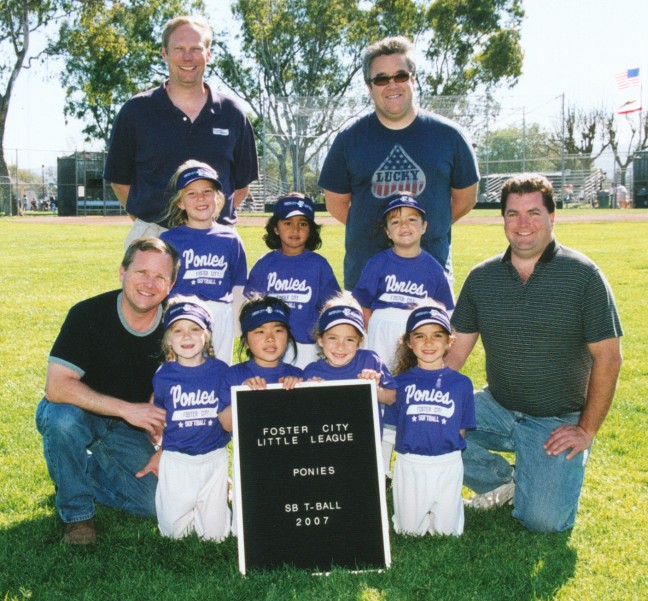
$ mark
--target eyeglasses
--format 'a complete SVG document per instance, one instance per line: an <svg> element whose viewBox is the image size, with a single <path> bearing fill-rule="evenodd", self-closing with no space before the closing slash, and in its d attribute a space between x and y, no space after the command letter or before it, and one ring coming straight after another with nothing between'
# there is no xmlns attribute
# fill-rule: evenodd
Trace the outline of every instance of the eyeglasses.
<svg viewBox="0 0 648 601"><path fill-rule="evenodd" d="M404 83L410 80L412 76L411 72L401 71L393 75L387 75L383 74L367 80L367 82L375 85L381 87L387 86L392 79L396 83Z"/></svg>

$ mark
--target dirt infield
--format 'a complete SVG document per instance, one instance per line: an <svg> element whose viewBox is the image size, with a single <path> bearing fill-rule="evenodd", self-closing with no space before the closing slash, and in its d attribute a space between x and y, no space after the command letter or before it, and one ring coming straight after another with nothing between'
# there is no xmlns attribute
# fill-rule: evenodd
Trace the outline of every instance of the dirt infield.
<svg viewBox="0 0 648 601"><path fill-rule="evenodd" d="M557 221L561 223L569 223L580 222L585 223L608 222L648 222L648 210L638 209L618 210L586 211L565 209L557 211ZM32 223L78 225L108 225L127 226L132 222L128 216L73 216L69 217L47 216L29 216L23 217L10 217L9 220L16 223ZM469 215L461 219L461 223L468 224L474 223L483 224L500 224L502 218L496 210L490 214ZM252 216L243 214L239 216L239 225L251 225L264 226L268 217L256 215ZM317 215L317 222L324 225L334 225L338 224L337 220L328 215Z"/></svg>

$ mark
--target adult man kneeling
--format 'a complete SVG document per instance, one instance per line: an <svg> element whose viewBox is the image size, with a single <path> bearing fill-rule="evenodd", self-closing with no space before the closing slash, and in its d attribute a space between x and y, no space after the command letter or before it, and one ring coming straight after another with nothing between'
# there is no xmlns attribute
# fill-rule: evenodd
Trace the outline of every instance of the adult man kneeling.
<svg viewBox="0 0 648 601"><path fill-rule="evenodd" d="M82 301L71 308L50 353L48 363L45 398L39 403L36 414L36 425L43 438L44 453L49 473L56 487L56 508L65 526L64 541L71 544L92 544L96 538L94 522L95 501L142 516L155 515L154 497L157 480L152 472L138 478L135 474L145 466L155 450L148 435L157 436L164 428L165 411L148 402L152 391L151 380L159 364L162 334L162 304L175 280L179 262L175 250L158 238L141 238L133 241L126 251L119 270L122 288Z"/></svg>
<svg viewBox="0 0 648 601"><path fill-rule="evenodd" d="M620 338L622 332L612 292L600 269L587 257L558 243L553 236L555 205L552 185L543 175L527 174L507 180L501 192L501 209L509 249L475 267L466 279L451 319L457 338L445 361L452 369L461 368L480 335L485 349L487 387L475 395L477 428L467 432L464 456L464 484L479 494L468 504L480 510L513 502L513 516L529 530L544 532L562 531L573 527L590 447L612 403L621 363ZM515 451L515 471L503 456L489 451Z"/></svg>

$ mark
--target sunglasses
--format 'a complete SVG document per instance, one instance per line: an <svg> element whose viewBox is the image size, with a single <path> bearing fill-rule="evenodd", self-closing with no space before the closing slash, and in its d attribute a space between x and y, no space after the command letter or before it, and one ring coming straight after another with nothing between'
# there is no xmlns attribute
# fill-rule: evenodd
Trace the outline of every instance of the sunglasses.
<svg viewBox="0 0 648 601"><path fill-rule="evenodd" d="M410 72L402 71L392 75L379 75L373 78L368 79L368 82L380 87L387 86L392 79L396 83L404 83L408 81L412 75Z"/></svg>

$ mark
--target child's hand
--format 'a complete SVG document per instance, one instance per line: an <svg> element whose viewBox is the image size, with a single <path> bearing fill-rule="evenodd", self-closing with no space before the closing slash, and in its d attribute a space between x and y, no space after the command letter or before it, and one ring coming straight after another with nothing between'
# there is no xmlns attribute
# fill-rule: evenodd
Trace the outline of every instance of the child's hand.
<svg viewBox="0 0 648 601"><path fill-rule="evenodd" d="M375 381L377 385L379 385L381 377L379 373L374 370L370 369L363 369L363 371L357 375L358 379L371 380Z"/></svg>
<svg viewBox="0 0 648 601"><path fill-rule="evenodd" d="M306 381L313 382L320 382L324 381L324 378L315 376L310 378Z"/></svg>
<svg viewBox="0 0 648 601"><path fill-rule="evenodd" d="M286 376L279 379L279 383L283 383L283 388L287 390L293 389L299 383L303 381L303 378L296 376Z"/></svg>
<svg viewBox="0 0 648 601"><path fill-rule="evenodd" d="M253 390L264 390L267 388L267 384L264 378L259 376L255 376L248 379L242 383L247 386Z"/></svg>

